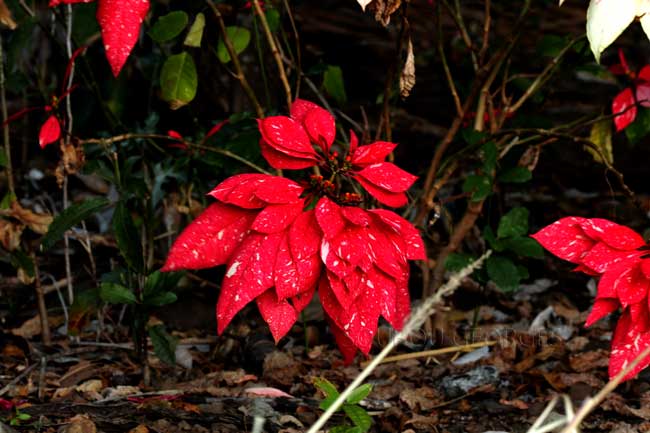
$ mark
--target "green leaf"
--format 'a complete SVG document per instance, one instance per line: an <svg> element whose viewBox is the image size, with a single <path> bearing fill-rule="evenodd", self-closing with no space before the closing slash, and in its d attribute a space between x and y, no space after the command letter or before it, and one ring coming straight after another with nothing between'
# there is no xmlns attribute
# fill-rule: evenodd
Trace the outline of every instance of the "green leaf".
<svg viewBox="0 0 650 433"><path fill-rule="evenodd" d="M189 19L187 13L183 11L173 11L166 15L160 17L151 28L148 33L151 38L157 42L160 43L168 41L179 35L186 27Z"/></svg>
<svg viewBox="0 0 650 433"><path fill-rule="evenodd" d="M363 429L362 431L359 427L354 426L342 425L338 425L340 426L335 426L330 429L329 428L329 433L363 433Z"/></svg>
<svg viewBox="0 0 650 433"><path fill-rule="evenodd" d="M633 123L632 123L624 130L627 137L631 144L636 144L642 139L650 133L650 109L641 107L638 107L637 115Z"/></svg>
<svg viewBox="0 0 650 433"><path fill-rule="evenodd" d="M471 201L480 201L484 199L491 194L492 190L492 181L490 177L485 175L469 175L466 179L463 185L463 191L467 193L471 193Z"/></svg>
<svg viewBox="0 0 650 433"><path fill-rule="evenodd" d="M517 166L503 170L498 177L498 181L506 183L523 183L532 180L532 172L526 168Z"/></svg>
<svg viewBox="0 0 650 433"><path fill-rule="evenodd" d="M323 75L323 87L326 93L336 101L340 105L344 105L347 100L347 97L344 84L342 69L338 66L328 65L328 66Z"/></svg>
<svg viewBox="0 0 650 433"><path fill-rule="evenodd" d="M184 41L184 46L196 47L200 47L201 44L205 26L205 15L202 13L198 13Z"/></svg>
<svg viewBox="0 0 650 433"><path fill-rule="evenodd" d="M105 302L112 304L123 304L132 305L138 302L132 290L119 284L111 283L102 283L100 287L100 298Z"/></svg>
<svg viewBox="0 0 650 433"><path fill-rule="evenodd" d="M278 10L274 8L268 8L265 13L267 21L269 25L271 32L275 32L279 29L280 25L280 14Z"/></svg>
<svg viewBox="0 0 650 433"><path fill-rule="evenodd" d="M0 209L8 209L11 207L11 203L17 200L17 198L14 193L8 191L4 196L0 202Z"/></svg>
<svg viewBox="0 0 650 433"><path fill-rule="evenodd" d="M193 100L197 91L198 81L196 68L193 59L186 51L169 57L165 62L162 68L160 82L161 80L162 95L163 99L167 101L172 109L177 109L187 104Z"/></svg>
<svg viewBox="0 0 650 433"><path fill-rule="evenodd" d="M48 231L43 238L41 243L41 247L43 251L50 249L64 234L67 230L99 211L111 204L107 199L100 198L83 201L72 205L56 216L50 225Z"/></svg>
<svg viewBox="0 0 650 433"><path fill-rule="evenodd" d="M496 167L496 164L498 156L498 151L495 143L491 141L482 146L481 150L483 155L483 172L488 175L491 174Z"/></svg>
<svg viewBox="0 0 650 433"><path fill-rule="evenodd" d="M152 343L156 356L163 362L169 365L175 365L176 361L175 354L176 347L178 343L178 339L168 334L163 325L156 325L148 328L148 333Z"/></svg>
<svg viewBox="0 0 650 433"><path fill-rule="evenodd" d="M489 257L486 263L486 267L489 278L504 292L510 292L515 290L519 287L520 275L516 266L511 260L502 256L494 256Z"/></svg>
<svg viewBox="0 0 650 433"><path fill-rule="evenodd" d="M226 27L226 33L232 44L236 54L242 53L248 46L251 39L251 35L249 30L245 28L236 26ZM217 55L219 60L224 64L230 62L231 58L223 39L219 39L217 46Z"/></svg>
<svg viewBox="0 0 650 433"><path fill-rule="evenodd" d="M339 393L336 388L335 385L326 379L321 377L317 377L313 379L313 383L325 396L325 397L318 407L322 410L327 410L331 405L338 397Z"/></svg>
<svg viewBox="0 0 650 433"><path fill-rule="evenodd" d="M515 207L502 217L499 223L497 233L497 237L500 239L523 236L528 232L528 224L529 212L526 208L520 207Z"/></svg>
<svg viewBox="0 0 650 433"><path fill-rule="evenodd" d="M346 400L347 404L353 404L351 405L357 404L368 396L372 389L373 388L371 384L363 384L354 390Z"/></svg>
<svg viewBox="0 0 650 433"><path fill-rule="evenodd" d="M343 409L347 416L351 419L355 426L361 428L364 432L370 429L372 423L372 419L365 409L359 406L353 405L344 404Z"/></svg>
<svg viewBox="0 0 650 433"><path fill-rule="evenodd" d="M515 237L507 239L501 241L505 248L520 256L535 258L544 258L544 252L542 247L535 239L527 237Z"/></svg>
<svg viewBox="0 0 650 433"><path fill-rule="evenodd" d="M1 149L0 150L0 168L3 168L7 166L7 157L5 152Z"/></svg>
<svg viewBox="0 0 650 433"><path fill-rule="evenodd" d="M150 306L157 307L170 304L176 302L177 298L176 294L172 292L168 291L156 294L150 297L144 297L143 303Z"/></svg>
<svg viewBox="0 0 650 433"><path fill-rule="evenodd" d="M112 223L115 236L119 250L129 267L139 273L144 273L144 263L141 243L140 241L141 237L136 228L131 215L126 206L125 201L120 201L117 205L114 213Z"/></svg>
<svg viewBox="0 0 650 433"><path fill-rule="evenodd" d="M479 143L485 138L487 134L476 130L472 127L466 128L461 131L461 136L465 142L471 146L477 145Z"/></svg>
<svg viewBox="0 0 650 433"><path fill-rule="evenodd" d="M464 253L450 253L445 262L445 267L448 271L453 272L457 272L465 268L476 260L476 257L470 254Z"/></svg>
<svg viewBox="0 0 650 433"><path fill-rule="evenodd" d="M483 236L488 243L491 248L496 251L499 252L503 251L505 248L503 241L499 240L494 233L494 232L490 226L486 226L483 231Z"/></svg>
<svg viewBox="0 0 650 433"><path fill-rule="evenodd" d="M19 249L11 252L10 259L11 264L17 269L23 269L28 277L35 277L35 272L34 263L31 257L21 250Z"/></svg>

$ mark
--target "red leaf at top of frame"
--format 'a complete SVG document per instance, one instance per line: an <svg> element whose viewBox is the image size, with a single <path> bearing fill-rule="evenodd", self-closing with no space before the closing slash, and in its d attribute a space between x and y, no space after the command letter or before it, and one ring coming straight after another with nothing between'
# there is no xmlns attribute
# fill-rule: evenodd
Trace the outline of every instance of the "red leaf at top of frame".
<svg viewBox="0 0 650 433"><path fill-rule="evenodd" d="M615 116L614 121L617 131L621 131L631 124L635 120L637 113L637 108L635 102L634 95L631 88L626 88L615 97L612 103L612 112Z"/></svg>
<svg viewBox="0 0 650 433"><path fill-rule="evenodd" d="M56 141L60 138L61 134L61 127L60 123L58 119L55 115L50 115L40 128L39 135L39 145L42 149L48 145Z"/></svg>
<svg viewBox="0 0 650 433"><path fill-rule="evenodd" d="M225 276L222 283L221 290L217 304L217 330L220 335L236 314L247 304L273 286L274 282L273 277L277 252L284 233L275 233L266 235L253 232L246 237L229 260Z"/></svg>
<svg viewBox="0 0 650 433"><path fill-rule="evenodd" d="M287 178L262 174L242 174L228 178L207 194L223 202L235 205L243 208L250 209L260 208L270 204L279 204L297 202L304 189L295 182Z"/></svg>
<svg viewBox="0 0 650 433"><path fill-rule="evenodd" d="M616 326L612 339L609 366L609 376L612 378L625 368L650 345L650 332L642 330L641 321L634 322L630 308L626 308L620 318ZM629 373L623 379L628 380L634 377L642 370L650 364L650 357L646 357Z"/></svg>
<svg viewBox="0 0 650 433"><path fill-rule="evenodd" d="M352 164L356 166L363 167L372 164L382 163L386 158L395 148L397 144L390 142L377 141L377 142L362 146L358 146L352 155L351 160Z"/></svg>
<svg viewBox="0 0 650 433"><path fill-rule="evenodd" d="M595 241L587 236L580 224L587 219L579 217L565 217L543 228L540 231L530 236L540 243L543 247L556 256L573 263L579 264L586 253L595 245Z"/></svg>
<svg viewBox="0 0 650 433"><path fill-rule="evenodd" d="M325 154L329 154L329 150L335 139L336 133L336 126L334 117L326 110L317 106L307 113L303 121L303 124L307 133L312 141L320 146Z"/></svg>
<svg viewBox="0 0 650 433"><path fill-rule="evenodd" d="M162 271L173 271L185 269L203 269L226 263L243 239L256 216L256 212L221 203L213 203L204 210L179 236L174 243L170 251Z"/></svg>
<svg viewBox="0 0 650 433"><path fill-rule="evenodd" d="M97 11L97 19L101 28L102 37L106 51L106 55L112 70L114 76L117 77L136 43L139 37L141 25L149 9L149 0L99 0Z"/></svg>

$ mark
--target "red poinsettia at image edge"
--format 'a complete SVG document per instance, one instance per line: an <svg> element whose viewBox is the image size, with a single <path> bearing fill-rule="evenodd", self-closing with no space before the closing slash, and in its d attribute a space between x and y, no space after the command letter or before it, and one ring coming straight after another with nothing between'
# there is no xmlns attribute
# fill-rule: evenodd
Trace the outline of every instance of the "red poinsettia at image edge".
<svg viewBox="0 0 650 433"><path fill-rule="evenodd" d="M141 25L149 9L150 4L149 0L98 0L97 15L97 20L101 28L102 37L107 57L113 73L117 77L139 37ZM60 4L89 3L95 0L50 0L49 6L54 7Z"/></svg>
<svg viewBox="0 0 650 433"><path fill-rule="evenodd" d="M544 228L532 236L544 247L558 257L578 265L577 270L600 278L596 300L584 326L589 326L609 314L621 308L622 312L617 324L612 338L609 368L609 376L614 377L639 355L650 343L650 310L648 293L650 286L650 248L640 235L628 228L604 219L589 219L577 217L566 217ZM633 378L640 371L650 364L650 356L643 360L626 376L625 380Z"/></svg>
<svg viewBox="0 0 650 433"><path fill-rule="evenodd" d="M615 75L627 76L632 83L634 87L628 87L621 91L614 99L612 103L612 113L622 113L614 116L614 121L617 131L621 131L631 124L636 119L637 113L637 103L644 107L650 107L650 65L646 65L638 72L632 71L629 67L623 51L619 49L619 55L620 63L612 66L608 69Z"/></svg>
<svg viewBox="0 0 650 433"><path fill-rule="evenodd" d="M356 194L345 190L343 184L355 179L380 201L405 202L404 192L416 178L384 160L395 147L393 143L379 142L360 147L353 137L347 157L340 160L332 149L335 133L334 120L329 112L308 101L296 100L291 109L292 117L277 116L259 120L263 154L272 166L296 169L318 165L323 176L310 176L310 182L302 185L287 178L262 174L240 174L227 179L208 194L218 201L212 204L180 234L172 247L163 271L206 268L226 264L226 271L217 305L218 332L222 333L233 318L245 305L254 300L277 342L290 330L317 290L326 316L346 362L351 362L358 348L366 355L370 350L380 315L399 330L410 311L408 287L409 260L425 259L425 251L418 230L405 219L386 209L366 210L358 207L362 199ZM361 182L362 172L374 164L375 171ZM386 173L399 175L393 181Z"/></svg>

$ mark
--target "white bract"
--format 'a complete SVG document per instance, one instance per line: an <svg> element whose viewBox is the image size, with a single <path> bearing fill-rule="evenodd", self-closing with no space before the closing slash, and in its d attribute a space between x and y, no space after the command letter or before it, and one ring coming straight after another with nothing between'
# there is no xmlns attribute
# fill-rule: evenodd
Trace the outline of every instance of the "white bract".
<svg viewBox="0 0 650 433"><path fill-rule="evenodd" d="M622 34L625 29L638 17L646 34L650 39L650 0L591 0L587 12L587 35L592 50L598 62L600 60L601 53ZM561 6L565 0L560 0Z"/></svg>

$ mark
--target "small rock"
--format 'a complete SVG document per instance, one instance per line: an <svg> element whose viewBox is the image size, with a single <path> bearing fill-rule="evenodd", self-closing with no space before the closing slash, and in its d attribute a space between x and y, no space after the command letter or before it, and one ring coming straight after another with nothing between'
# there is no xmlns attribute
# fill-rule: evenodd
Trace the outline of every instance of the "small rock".
<svg viewBox="0 0 650 433"><path fill-rule="evenodd" d="M496 367L492 366L480 366L463 374L450 376L443 378L440 384L443 391L448 397L453 398L461 396L468 393L469 391L482 385L495 384L498 382L499 377L499 373Z"/></svg>

